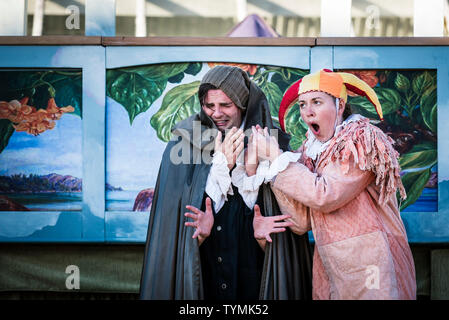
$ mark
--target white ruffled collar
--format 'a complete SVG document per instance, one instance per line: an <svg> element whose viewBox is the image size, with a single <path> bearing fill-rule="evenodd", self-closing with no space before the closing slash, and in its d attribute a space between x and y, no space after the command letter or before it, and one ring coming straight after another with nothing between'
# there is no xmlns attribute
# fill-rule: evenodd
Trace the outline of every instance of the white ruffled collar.
<svg viewBox="0 0 449 320"><path fill-rule="evenodd" d="M308 138L305 145L305 154L314 161L318 159L322 152L326 150L332 139L336 134L340 131L349 123L361 120L366 118L358 114L351 114L347 119L337 126L332 138L325 142L320 142L309 128L307 135Z"/></svg>

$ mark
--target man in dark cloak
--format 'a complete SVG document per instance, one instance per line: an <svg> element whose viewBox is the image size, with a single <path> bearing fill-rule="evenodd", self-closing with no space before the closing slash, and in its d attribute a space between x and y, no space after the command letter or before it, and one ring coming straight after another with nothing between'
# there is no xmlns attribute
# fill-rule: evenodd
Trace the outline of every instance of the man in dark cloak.
<svg viewBox="0 0 449 320"><path fill-rule="evenodd" d="M186 205L206 210L206 183L211 167L217 124L202 108L200 112L178 123L172 132L175 139L169 142L165 150L160 167L150 214L140 290L140 299L186 299L190 300L205 299L221 300L274 299L311 299L311 254L307 234L300 236L295 234L288 229L284 232L273 234L271 242L267 242L263 251L254 237L253 223L254 213L245 203L235 186L218 212L213 211L214 220L210 235L201 243L192 237L196 229L184 225L189 219L185 217ZM257 125L263 128L274 129L267 100L260 88L239 67L217 66L209 71L202 80L199 93L203 85L222 90L242 111L242 120L239 125L245 130ZM263 184L259 187L257 203L263 216L276 216L281 214L269 185ZM279 130L278 142L282 150L288 150L289 137ZM203 96L199 100L203 105Z"/></svg>

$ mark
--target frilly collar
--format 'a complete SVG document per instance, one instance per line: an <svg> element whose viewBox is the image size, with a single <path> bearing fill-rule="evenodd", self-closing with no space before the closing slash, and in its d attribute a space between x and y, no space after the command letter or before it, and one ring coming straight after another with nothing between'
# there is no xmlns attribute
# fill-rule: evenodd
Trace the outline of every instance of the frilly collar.
<svg viewBox="0 0 449 320"><path fill-rule="evenodd" d="M305 144L305 152L306 156L310 158L315 162L324 150L325 151L332 139L339 132L349 123L364 119L366 118L358 114L352 114L345 120L341 124L337 126L332 138L325 142L322 142L318 140L310 129L307 132L307 140Z"/></svg>

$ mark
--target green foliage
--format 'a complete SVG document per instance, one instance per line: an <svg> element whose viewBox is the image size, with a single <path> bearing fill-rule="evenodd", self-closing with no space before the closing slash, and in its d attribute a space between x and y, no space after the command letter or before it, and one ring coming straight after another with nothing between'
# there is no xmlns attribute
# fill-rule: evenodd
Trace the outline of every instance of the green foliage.
<svg viewBox="0 0 449 320"><path fill-rule="evenodd" d="M291 134L292 138L290 142L290 146L293 150L297 150L301 146L303 142L306 138L305 135L308 129L307 125L305 123L302 119L300 113L299 106L296 104L290 108L285 118L285 126L287 133Z"/></svg>
<svg viewBox="0 0 449 320"><path fill-rule="evenodd" d="M14 132L14 129L11 122L9 120L5 119L0 119L0 154L8 144L10 138Z"/></svg>
<svg viewBox="0 0 449 320"><path fill-rule="evenodd" d="M425 142L420 144L416 145L408 152L404 154L400 158L400 165L403 170L407 169L428 168L433 167L437 162L437 147L435 143Z"/></svg>
<svg viewBox="0 0 449 320"><path fill-rule="evenodd" d="M400 156L401 169L407 173L403 175L402 180L407 193L407 200L402 203L401 210L412 204L418 199L429 179L432 167L437 164L437 146L436 142L437 126L437 88L435 71L379 71L378 75L382 73L386 80L374 88L382 106L384 117L391 136L405 148ZM375 109L364 97L350 97L348 100L353 110L373 119L378 119ZM405 133L407 137L407 141L402 139Z"/></svg>
<svg viewBox="0 0 449 320"><path fill-rule="evenodd" d="M425 186L429 180L431 173L431 168L424 170L413 172L406 173L402 178L403 185L407 193L407 199L401 203L400 211L404 209L415 202L420 196Z"/></svg>
<svg viewBox="0 0 449 320"><path fill-rule="evenodd" d="M107 70L107 95L119 103L127 110L130 123L131 124L137 115L148 110L154 101L160 97L166 86L168 80L150 80L137 73L127 72L116 70Z"/></svg>
<svg viewBox="0 0 449 320"><path fill-rule="evenodd" d="M180 85L173 88L164 96L161 107L151 118L151 125L156 131L159 139L166 142L170 140L173 126L179 121L187 118L200 111L200 105L197 93L199 87L200 81L195 81L195 82Z"/></svg>
<svg viewBox="0 0 449 320"><path fill-rule="evenodd" d="M279 126L278 111L283 96L286 90L295 82L308 73L306 70L269 66L259 67L256 73L253 80L257 83L266 96L268 101L273 122L275 126ZM291 134L290 147L294 150L300 147L305 138L305 132L307 131L307 127L300 117L299 109L297 104L290 109L285 118L286 128L287 132Z"/></svg>
<svg viewBox="0 0 449 320"><path fill-rule="evenodd" d="M184 78L185 74L195 75L201 71L202 67L202 63L168 63L166 64L160 64L128 68L124 68L107 70L107 78L106 82L107 90L107 95L122 105L127 110L130 122L132 124L136 116L148 110L152 105L163 93L166 88L168 82L173 83L180 83Z"/></svg>

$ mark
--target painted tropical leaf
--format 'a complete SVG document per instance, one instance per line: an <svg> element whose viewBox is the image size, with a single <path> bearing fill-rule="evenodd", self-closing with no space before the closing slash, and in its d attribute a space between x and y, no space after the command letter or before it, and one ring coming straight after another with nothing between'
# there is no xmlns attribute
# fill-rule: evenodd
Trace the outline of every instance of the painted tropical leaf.
<svg viewBox="0 0 449 320"><path fill-rule="evenodd" d="M160 109L152 117L150 122L152 127L156 130L158 137L163 141L168 142L171 137L171 132L173 127L177 122L187 118L192 115L200 111L200 105L197 93L200 85L200 81L196 81L194 82L180 85L173 88L164 96Z"/></svg>
<svg viewBox="0 0 449 320"><path fill-rule="evenodd" d="M394 83L397 89L403 92L404 93L408 92L408 91L410 88L410 81L407 77L402 74L398 72L395 79Z"/></svg>
<svg viewBox="0 0 449 320"><path fill-rule="evenodd" d="M396 90L389 88L376 87L374 89L379 99L379 101L382 107L383 114L384 116L393 113L401 107L401 97ZM355 97L349 97L348 101L352 108L354 108L356 112L361 114L369 118L376 119L378 118L377 112L372 104L365 97L357 96Z"/></svg>
<svg viewBox="0 0 449 320"><path fill-rule="evenodd" d="M6 119L0 119L0 153L3 151L8 144L10 138L14 132L14 129L12 125L11 121L10 121Z"/></svg>
<svg viewBox="0 0 449 320"><path fill-rule="evenodd" d="M290 146L293 150L297 150L302 144L305 139L305 135L308 129L307 125L304 122L301 117L298 105L296 104L290 108L285 118L285 124L286 130L291 136Z"/></svg>
<svg viewBox="0 0 449 320"><path fill-rule="evenodd" d="M424 71L413 79L412 84L412 88L415 94L419 96L420 96L435 84L436 80L435 80L433 75L428 71Z"/></svg>
<svg viewBox="0 0 449 320"><path fill-rule="evenodd" d="M276 126L279 126L278 116L278 112L279 108L283 95L277 84L276 84L272 82L265 82L261 87L262 90L267 98L269 105L270 112L273 120Z"/></svg>
<svg viewBox="0 0 449 320"><path fill-rule="evenodd" d="M400 211L404 209L415 202L420 196L425 186L429 180L431 173L431 168L424 170L406 173L402 178L402 181L407 193L407 199L401 203Z"/></svg>
<svg viewBox="0 0 449 320"><path fill-rule="evenodd" d="M187 74L193 75L197 75L202 69L203 63L197 62L192 62L194 63L190 63L188 67L186 68L184 72Z"/></svg>
<svg viewBox="0 0 449 320"><path fill-rule="evenodd" d="M270 81L276 84L279 88L282 93L284 93L286 89L290 86L295 82L309 73L309 72L304 70L298 69L289 68L269 67L268 69L270 72L274 71L271 77Z"/></svg>
<svg viewBox="0 0 449 320"><path fill-rule="evenodd" d="M402 170L411 169L415 169L420 168L424 169L430 168L437 163L437 151L436 144L429 142L425 142L420 144L416 145L408 152L400 157L400 165Z"/></svg>
<svg viewBox="0 0 449 320"><path fill-rule="evenodd" d="M148 110L154 101L159 98L165 89L168 80L161 80L155 81L149 80L142 76L136 73L132 73L115 70L107 70L107 95L122 105L127 110L131 124L137 115Z"/></svg>
<svg viewBox="0 0 449 320"><path fill-rule="evenodd" d="M420 107L423 120L425 124L432 132L437 133L437 92L435 87L431 92L423 95L420 101Z"/></svg>
<svg viewBox="0 0 449 320"><path fill-rule="evenodd" d="M163 64L158 64L152 65L118 69L121 71L129 73L136 73L148 80L153 81L166 80L180 73L185 71L188 67L190 63L167 63Z"/></svg>
<svg viewBox="0 0 449 320"><path fill-rule="evenodd" d="M127 110L131 124L137 115L146 111L150 108L154 101L158 99L162 94L166 87L168 80L181 75L183 78L183 72L189 67L189 63L174 63L170 64L160 64L141 67L137 67L108 70L106 75L107 79L107 95L122 105Z"/></svg>

